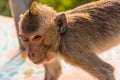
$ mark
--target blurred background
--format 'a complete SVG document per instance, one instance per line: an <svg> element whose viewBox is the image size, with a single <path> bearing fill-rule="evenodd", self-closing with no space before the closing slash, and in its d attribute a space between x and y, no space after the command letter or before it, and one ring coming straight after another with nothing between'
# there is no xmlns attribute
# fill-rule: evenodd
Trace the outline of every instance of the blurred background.
<svg viewBox="0 0 120 80"><path fill-rule="evenodd" d="M41 0L39 1L43 4L46 4L50 6L54 7L54 9L58 11L58 12L63 11L74 8L75 7L79 5L80 5L90 2L95 1L97 0ZM11 13L9 4L9 0L0 0L0 15L10 16L11 18ZM30 0L26 0L28 1Z"/></svg>

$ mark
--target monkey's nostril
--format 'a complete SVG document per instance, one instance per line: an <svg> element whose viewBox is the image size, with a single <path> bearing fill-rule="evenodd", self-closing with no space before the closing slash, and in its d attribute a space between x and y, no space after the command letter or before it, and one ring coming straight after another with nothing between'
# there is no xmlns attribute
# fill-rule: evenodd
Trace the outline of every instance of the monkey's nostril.
<svg viewBox="0 0 120 80"><path fill-rule="evenodd" d="M35 53L28 53L28 56L31 58L35 56Z"/></svg>

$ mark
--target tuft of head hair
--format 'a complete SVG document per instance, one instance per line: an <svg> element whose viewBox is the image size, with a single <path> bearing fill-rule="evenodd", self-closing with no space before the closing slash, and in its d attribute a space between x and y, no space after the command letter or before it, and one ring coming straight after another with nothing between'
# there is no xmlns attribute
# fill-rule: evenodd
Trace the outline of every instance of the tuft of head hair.
<svg viewBox="0 0 120 80"><path fill-rule="evenodd" d="M57 14L57 12L52 9L52 8L45 5L43 5L36 1L33 1L29 9L24 13L19 22L19 26L20 26L22 32L26 34L29 34L30 32L30 34L34 32L40 28L42 26L47 27L51 26L49 24L55 23L53 21Z"/></svg>
<svg viewBox="0 0 120 80"><path fill-rule="evenodd" d="M38 9L39 5L38 1L34 1L34 3L33 1L29 9L29 13L32 15L36 15L40 13L39 12Z"/></svg>

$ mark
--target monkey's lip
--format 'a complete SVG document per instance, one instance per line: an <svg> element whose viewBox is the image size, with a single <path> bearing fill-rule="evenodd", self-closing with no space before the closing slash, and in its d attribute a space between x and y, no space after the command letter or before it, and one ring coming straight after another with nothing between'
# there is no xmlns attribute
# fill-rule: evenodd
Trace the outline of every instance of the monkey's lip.
<svg viewBox="0 0 120 80"><path fill-rule="evenodd" d="M42 63L44 60L44 56L38 59L33 60L32 59L33 63L38 64Z"/></svg>
<svg viewBox="0 0 120 80"><path fill-rule="evenodd" d="M39 59L35 61L33 61L33 63L38 64L42 63L44 60L45 59Z"/></svg>

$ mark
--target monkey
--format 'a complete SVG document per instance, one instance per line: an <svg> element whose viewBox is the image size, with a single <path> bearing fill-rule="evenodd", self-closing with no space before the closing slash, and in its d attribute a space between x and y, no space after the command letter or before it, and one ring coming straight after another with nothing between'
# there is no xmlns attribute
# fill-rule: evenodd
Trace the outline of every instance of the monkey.
<svg viewBox="0 0 120 80"><path fill-rule="evenodd" d="M62 58L67 62L74 66L81 68L91 74L91 75L99 80L115 80L114 74L114 70L113 66L104 61L100 58L97 55L119 44L120 36L120 0L101 0L97 1L82 5L70 10L63 12L59 13L50 7L40 4L36 2L33 2L30 8L23 15L19 22L19 37L23 45L24 45L29 58L33 63L37 64L44 63L46 72L45 75L45 80L58 80L59 77L61 73L61 68L60 63L58 57Z"/></svg>

